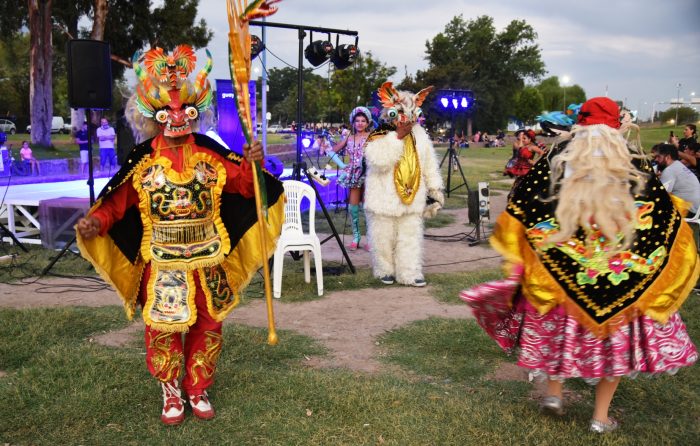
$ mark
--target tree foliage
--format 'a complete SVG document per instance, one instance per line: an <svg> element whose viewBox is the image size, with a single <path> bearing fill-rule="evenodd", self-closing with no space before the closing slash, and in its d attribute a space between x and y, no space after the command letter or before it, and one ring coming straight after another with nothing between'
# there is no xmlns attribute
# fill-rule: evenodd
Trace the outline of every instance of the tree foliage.
<svg viewBox="0 0 700 446"><path fill-rule="evenodd" d="M48 69L42 75L53 89L44 89L48 92L53 91L52 98L59 114L67 114L67 105L65 45L70 38L101 38L110 43L112 54L129 61L134 51L158 45L169 51L177 44L189 44L196 48L205 47L213 36L204 20L195 23L199 0L164 0L159 7L151 8L152 0L53 0L50 2L40 1L52 6L50 12L53 26L52 39L42 38L53 43L53 56ZM7 45L26 33L29 22L29 1L14 2L0 2L0 39ZM94 35L95 28L80 28L79 24L85 19L92 21L103 6L108 6L104 28L104 36ZM115 84L119 83L126 69L123 64L112 62L112 73ZM11 113L20 114L29 109L29 95L26 95L26 104L16 104ZM40 124L48 130L51 120L50 113ZM38 103L46 103L46 98L40 97ZM27 58L32 51L27 51L23 56ZM35 124L31 129L41 131Z"/></svg>
<svg viewBox="0 0 700 446"><path fill-rule="evenodd" d="M339 122L345 122L353 108L360 105L370 105L372 95L384 81L396 73L396 67L388 66L373 57L372 52L366 52L360 56L352 66L343 70L334 70L331 79L331 87L335 95L330 106L338 114L333 118Z"/></svg>
<svg viewBox="0 0 700 446"><path fill-rule="evenodd" d="M445 30L426 43L426 53L429 66L425 71L419 71L415 77L421 86L433 85L437 88L469 89L474 92L476 103L473 110L473 119L477 128L490 131L504 127L512 110L512 102L515 94L523 88L527 79L535 80L540 78L545 71L539 47L536 43L537 34L531 26L522 20L513 20L499 33L495 28L493 18L486 16L467 21L460 15L455 17L446 25ZM432 113L437 110L433 102Z"/></svg>
<svg viewBox="0 0 700 446"><path fill-rule="evenodd" d="M531 125L533 124L536 117L542 113L543 109L543 96L537 88L530 86L526 86L514 96L514 116L526 124Z"/></svg>
<svg viewBox="0 0 700 446"><path fill-rule="evenodd" d="M680 107L672 107L662 112L657 113L655 120L666 122L673 120L678 125L683 125L687 123L696 123L700 116L698 112L692 108L687 106L682 106ZM675 120L677 115L677 121Z"/></svg>
<svg viewBox="0 0 700 446"><path fill-rule="evenodd" d="M354 64L343 70L331 69L330 78L317 74L317 70L305 69L303 76L303 121L308 122L346 122L350 112L356 106L370 104L372 93L385 81L395 73L395 68L387 66L373 57L370 51L359 57ZM297 69L292 67L270 69L268 78L269 90L267 97L269 110L271 110L273 122L288 123L296 119L297 89Z"/></svg>
<svg viewBox="0 0 700 446"><path fill-rule="evenodd" d="M552 76L541 81L536 87L542 95L543 99L543 104L544 110L548 111L565 110L571 104L579 104L586 101L586 94L582 87L576 84L571 86L561 86L558 77Z"/></svg>

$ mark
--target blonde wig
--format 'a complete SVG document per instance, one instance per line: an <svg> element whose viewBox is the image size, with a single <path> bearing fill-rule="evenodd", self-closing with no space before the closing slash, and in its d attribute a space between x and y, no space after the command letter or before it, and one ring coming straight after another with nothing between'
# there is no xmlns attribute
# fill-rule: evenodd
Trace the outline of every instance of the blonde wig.
<svg viewBox="0 0 700 446"><path fill-rule="evenodd" d="M552 199L558 200L555 215L560 227L560 231L548 237L547 242L558 243L567 241L582 227L586 233L585 245L590 248L594 245L589 235L597 228L608 243L608 257L629 247L634 239L637 214L634 195L642 191L646 182L646 176L633 165L633 159L644 159L645 155L637 145L628 146L620 131L603 124L583 126L574 126L570 134L571 139L565 149L551 158L551 183Z"/></svg>

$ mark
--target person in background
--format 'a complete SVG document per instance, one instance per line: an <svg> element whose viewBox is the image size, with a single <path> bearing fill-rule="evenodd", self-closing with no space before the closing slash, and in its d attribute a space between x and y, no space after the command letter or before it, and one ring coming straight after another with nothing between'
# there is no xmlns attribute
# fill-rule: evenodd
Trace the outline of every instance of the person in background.
<svg viewBox="0 0 700 446"><path fill-rule="evenodd" d="M96 136L98 140L100 152L100 170L104 171L106 165L109 165L110 173L113 167L116 167L116 161L115 144L116 134L114 128L110 126L107 118L101 118L101 126L96 131Z"/></svg>
<svg viewBox="0 0 700 446"><path fill-rule="evenodd" d="M31 149L28 141L22 141L22 146L20 150L20 158L22 162L25 166L25 171L29 175L40 175L39 163L33 155L32 149Z"/></svg>
<svg viewBox="0 0 700 446"><path fill-rule="evenodd" d="M522 129L515 132L516 140L513 145L513 156L506 166L504 174L516 178L511 189L511 193L516 190L522 179L530 170L540 156L544 154L543 150L536 142L536 136L534 131L530 129L526 130Z"/></svg>
<svg viewBox="0 0 700 446"><path fill-rule="evenodd" d="M318 151L319 156L329 155L332 150L332 146L329 140L329 136L326 131L322 131L322 132L318 134L314 143L312 147L314 150Z"/></svg>
<svg viewBox="0 0 700 446"><path fill-rule="evenodd" d="M343 169L338 181L341 186L349 189L348 203L348 210L351 216L353 240L349 246L350 250L357 250L361 241L361 234L359 221L360 205L363 199L365 179L364 146L371 129L372 121L371 112L365 107L357 107L350 113L350 123L353 129L346 137L334 146L328 154L330 159ZM348 163L343 167L342 161L339 162L339 153L345 149L349 157ZM364 249L369 251L369 245L365 243Z"/></svg>
<svg viewBox="0 0 700 446"><path fill-rule="evenodd" d="M696 124L688 124L684 127L683 134L683 138L679 139L676 135L670 138L670 143L672 144L681 151L684 151L691 144L697 141Z"/></svg>
<svg viewBox="0 0 700 446"><path fill-rule="evenodd" d="M75 134L75 143L78 144L80 153L80 160L81 174L87 173L89 166L89 152L88 147L89 141L88 130L88 126L87 122L84 122L79 130Z"/></svg>
<svg viewBox="0 0 700 446"><path fill-rule="evenodd" d="M684 200L689 203L690 215L694 214L700 206L700 182L693 172L687 167L679 161L679 152L672 144L661 144L657 149L657 153L655 159L658 169L661 173L659 179L669 193L674 195Z"/></svg>

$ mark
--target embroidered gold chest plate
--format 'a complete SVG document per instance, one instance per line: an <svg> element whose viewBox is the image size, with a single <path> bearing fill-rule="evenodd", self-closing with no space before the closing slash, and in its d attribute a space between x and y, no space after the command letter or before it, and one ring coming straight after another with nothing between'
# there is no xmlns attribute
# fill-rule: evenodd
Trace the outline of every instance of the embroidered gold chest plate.
<svg viewBox="0 0 700 446"><path fill-rule="evenodd" d="M398 196L404 204L410 205L414 200L420 185L420 181L421 173L419 160L416 147L414 135L411 133L403 138L404 146L404 150L400 159L394 167L394 183Z"/></svg>
<svg viewBox="0 0 700 446"><path fill-rule="evenodd" d="M144 235L141 252L145 259L156 262L161 268L179 268L190 269L217 264L223 258L222 224L218 215L219 202L225 176L220 175L217 161L194 155L181 173L172 170L170 161L166 158L157 158L143 168L136 178L136 186L140 198L142 217L144 221Z"/></svg>

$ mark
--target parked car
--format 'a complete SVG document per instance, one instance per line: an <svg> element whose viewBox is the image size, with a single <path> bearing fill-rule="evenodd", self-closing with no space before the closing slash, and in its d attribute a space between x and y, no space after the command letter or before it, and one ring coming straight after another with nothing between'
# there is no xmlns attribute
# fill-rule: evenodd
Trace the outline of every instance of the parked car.
<svg viewBox="0 0 700 446"><path fill-rule="evenodd" d="M277 124L271 124L273 125L269 125L267 128L268 133L277 133L282 129L281 125Z"/></svg>
<svg viewBox="0 0 700 446"><path fill-rule="evenodd" d="M51 126L51 133L59 133L70 134L71 130L70 124L66 124L64 118L59 116L53 116ZM31 125L26 126L26 133L31 133Z"/></svg>
<svg viewBox="0 0 700 446"><path fill-rule="evenodd" d="M12 121L5 119L0 119L0 132L8 133L11 134L15 134L16 132L16 126Z"/></svg>

